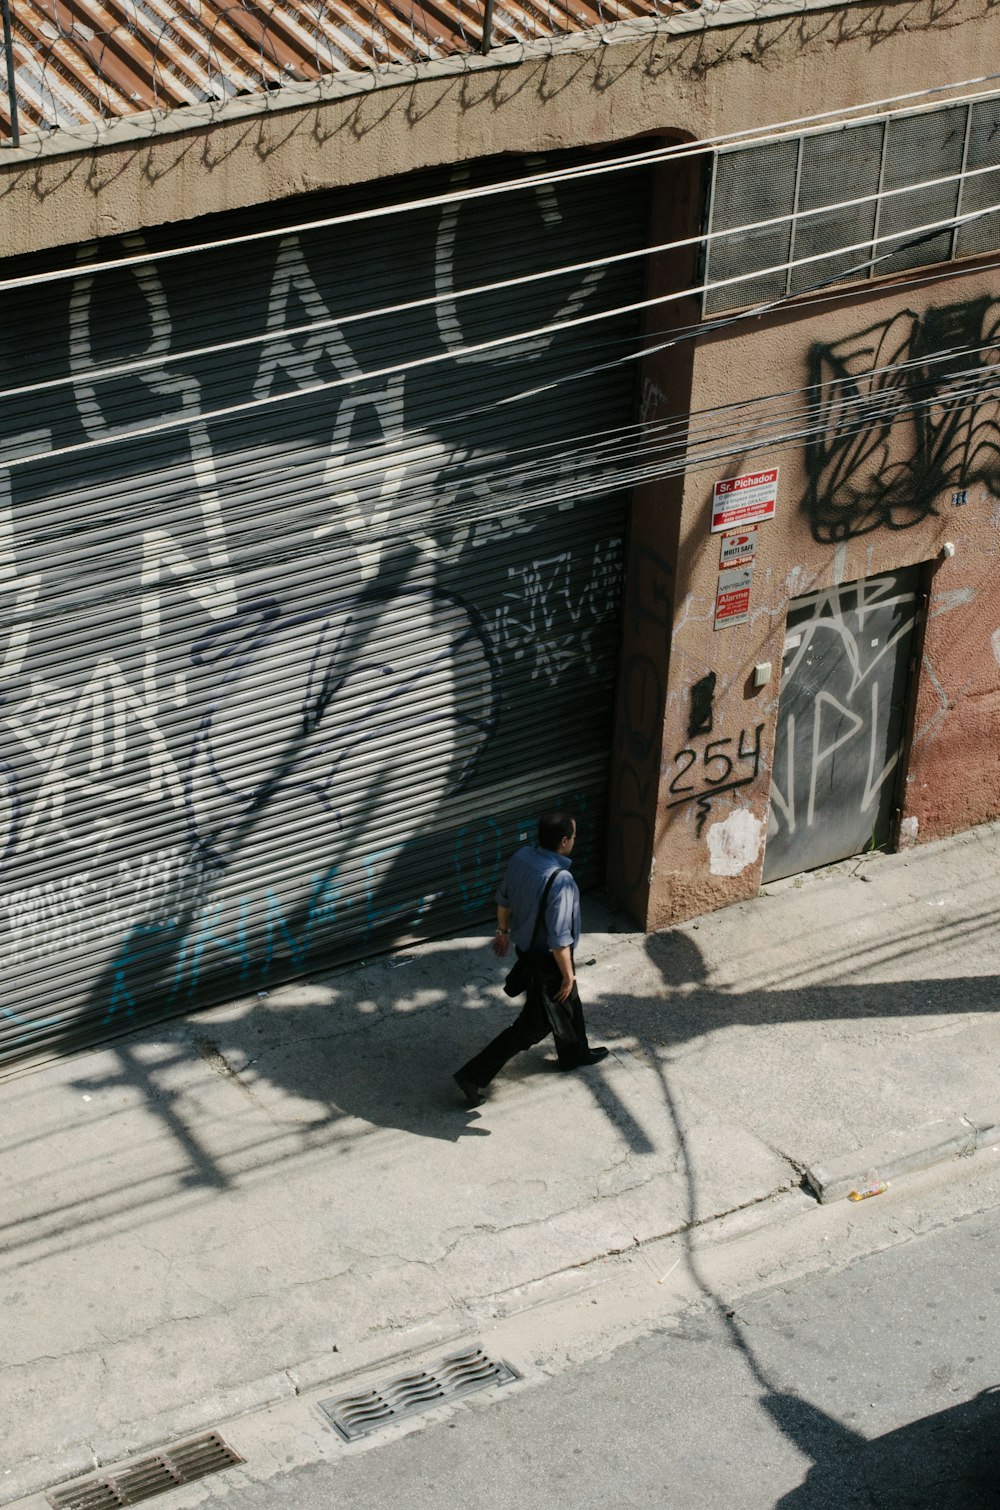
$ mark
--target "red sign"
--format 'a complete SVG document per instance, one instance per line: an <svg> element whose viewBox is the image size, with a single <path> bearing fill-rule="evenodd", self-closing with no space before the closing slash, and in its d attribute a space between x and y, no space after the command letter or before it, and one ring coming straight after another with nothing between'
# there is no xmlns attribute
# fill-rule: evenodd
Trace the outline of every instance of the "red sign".
<svg viewBox="0 0 1000 1510"><path fill-rule="evenodd" d="M775 510L779 467L716 482L713 491L711 532L715 533L771 519Z"/></svg>
<svg viewBox="0 0 1000 1510"><path fill-rule="evenodd" d="M720 571L719 576L714 618L714 628L731 627L748 622L751 584L753 569L750 565Z"/></svg>

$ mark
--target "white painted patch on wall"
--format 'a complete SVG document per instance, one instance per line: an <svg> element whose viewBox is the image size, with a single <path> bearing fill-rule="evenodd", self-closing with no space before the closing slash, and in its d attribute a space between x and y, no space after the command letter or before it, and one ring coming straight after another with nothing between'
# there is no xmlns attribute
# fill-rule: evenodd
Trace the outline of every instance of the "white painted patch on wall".
<svg viewBox="0 0 1000 1510"><path fill-rule="evenodd" d="M929 617L934 617L939 614L951 611L974 601L976 595L974 590L970 587L965 587L936 594L931 600L931 605Z"/></svg>
<svg viewBox="0 0 1000 1510"><path fill-rule="evenodd" d="M917 841L919 821L917 816L906 816L900 823L898 846L900 850L913 847Z"/></svg>
<svg viewBox="0 0 1000 1510"><path fill-rule="evenodd" d="M738 809L730 814L726 819L711 826L707 834L710 862L710 870L713 875L732 877L737 876L757 860L761 847L763 828L763 822L746 809Z"/></svg>
<svg viewBox="0 0 1000 1510"><path fill-rule="evenodd" d="M833 570L833 581L836 586L840 586L845 581L848 541L843 541L837 545L834 555Z"/></svg>
<svg viewBox="0 0 1000 1510"><path fill-rule="evenodd" d="M994 656L1000 666L1000 628L993 632L991 639L991 643Z"/></svg>

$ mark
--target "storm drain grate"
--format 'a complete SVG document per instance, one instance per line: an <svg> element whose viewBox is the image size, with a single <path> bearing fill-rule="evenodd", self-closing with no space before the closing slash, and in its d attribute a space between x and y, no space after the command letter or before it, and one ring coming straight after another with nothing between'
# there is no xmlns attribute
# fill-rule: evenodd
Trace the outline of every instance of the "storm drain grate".
<svg viewBox="0 0 1000 1510"><path fill-rule="evenodd" d="M344 1441L353 1441L402 1417L490 1386L507 1384L522 1376L508 1364L490 1359L478 1345L464 1351L447 1355L433 1373L421 1370L398 1375L380 1386L360 1393L340 1396L318 1403Z"/></svg>
<svg viewBox="0 0 1000 1510"><path fill-rule="evenodd" d="M135 1504L243 1461L214 1431L142 1459L125 1468L85 1479L49 1492L47 1497L54 1510L111 1510Z"/></svg>

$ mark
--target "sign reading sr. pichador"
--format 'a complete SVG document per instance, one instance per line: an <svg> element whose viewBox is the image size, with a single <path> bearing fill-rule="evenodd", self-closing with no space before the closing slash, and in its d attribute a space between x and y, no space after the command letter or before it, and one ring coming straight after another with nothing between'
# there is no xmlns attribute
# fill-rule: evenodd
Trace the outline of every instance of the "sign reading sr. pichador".
<svg viewBox="0 0 1000 1510"><path fill-rule="evenodd" d="M716 482L713 491L711 532L716 533L771 519L775 510L779 469L773 468Z"/></svg>
<svg viewBox="0 0 1000 1510"><path fill-rule="evenodd" d="M736 626L747 622L749 614L750 588L753 574L753 567L749 565L720 571L719 575L714 620L714 629Z"/></svg>

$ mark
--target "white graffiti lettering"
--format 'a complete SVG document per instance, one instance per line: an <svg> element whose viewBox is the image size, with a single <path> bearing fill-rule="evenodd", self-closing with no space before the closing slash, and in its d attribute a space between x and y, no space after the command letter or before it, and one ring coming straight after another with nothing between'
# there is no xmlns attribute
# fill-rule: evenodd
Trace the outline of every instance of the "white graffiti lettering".
<svg viewBox="0 0 1000 1510"><path fill-rule="evenodd" d="M93 843L90 827L84 837L73 834L66 821L66 808L72 797L84 794L104 798L108 813L98 822L105 844L125 820L125 803L130 799L154 804L165 800L178 809L183 805L182 782L156 720L156 707L130 685L114 658L102 658L79 693L35 677L30 693L6 716L6 725L44 773L20 836L20 844L42 850L53 836L44 831L50 824L64 843ZM147 771L143 782L134 773L137 743Z"/></svg>
<svg viewBox="0 0 1000 1510"><path fill-rule="evenodd" d="M456 250L461 200L443 206L435 248L435 289L438 299L435 307L438 329L444 346L463 362L470 363L521 361L538 357L550 348L555 338L555 331L479 351L466 349L471 344L464 332L456 294ZM601 266L584 271L574 289L544 323L559 324L575 317L604 278L607 267ZM563 220L554 185L542 184L534 187L541 222L546 229L556 233ZM470 170L466 165L454 168L451 180L452 190L461 191L469 185ZM527 159L528 167L542 166L542 158Z"/></svg>
<svg viewBox="0 0 1000 1510"><path fill-rule="evenodd" d="M139 366L128 378L159 397L177 400L193 417L187 429L198 506L205 545L205 558L196 565L178 540L167 529L155 528L142 533L142 637L155 638L159 631L162 582L166 579L181 580L211 618L225 618L235 613L237 602L235 579L231 576L213 455L207 427L196 419L202 408L200 384L191 374L156 364ZM135 425L131 405L121 420L107 417L99 389L117 381L113 376L91 377L102 369L94 350L94 324L95 274L83 274L74 281L69 314L69 354L77 409L86 432L93 440L128 431ZM131 358L143 362L168 354L172 346L172 324L165 292L155 264L143 263L131 270L146 318L148 338L144 347ZM141 238L129 238L127 246L142 247Z"/></svg>
<svg viewBox="0 0 1000 1510"><path fill-rule="evenodd" d="M189 908L202 890L202 878L184 859L179 847L158 850L137 860L122 860L107 880L97 881L88 869L8 893L0 898L0 912L5 924L0 941L0 965L11 966L76 948L95 948L105 941L116 942L122 933L137 927L170 923L184 906Z"/></svg>

